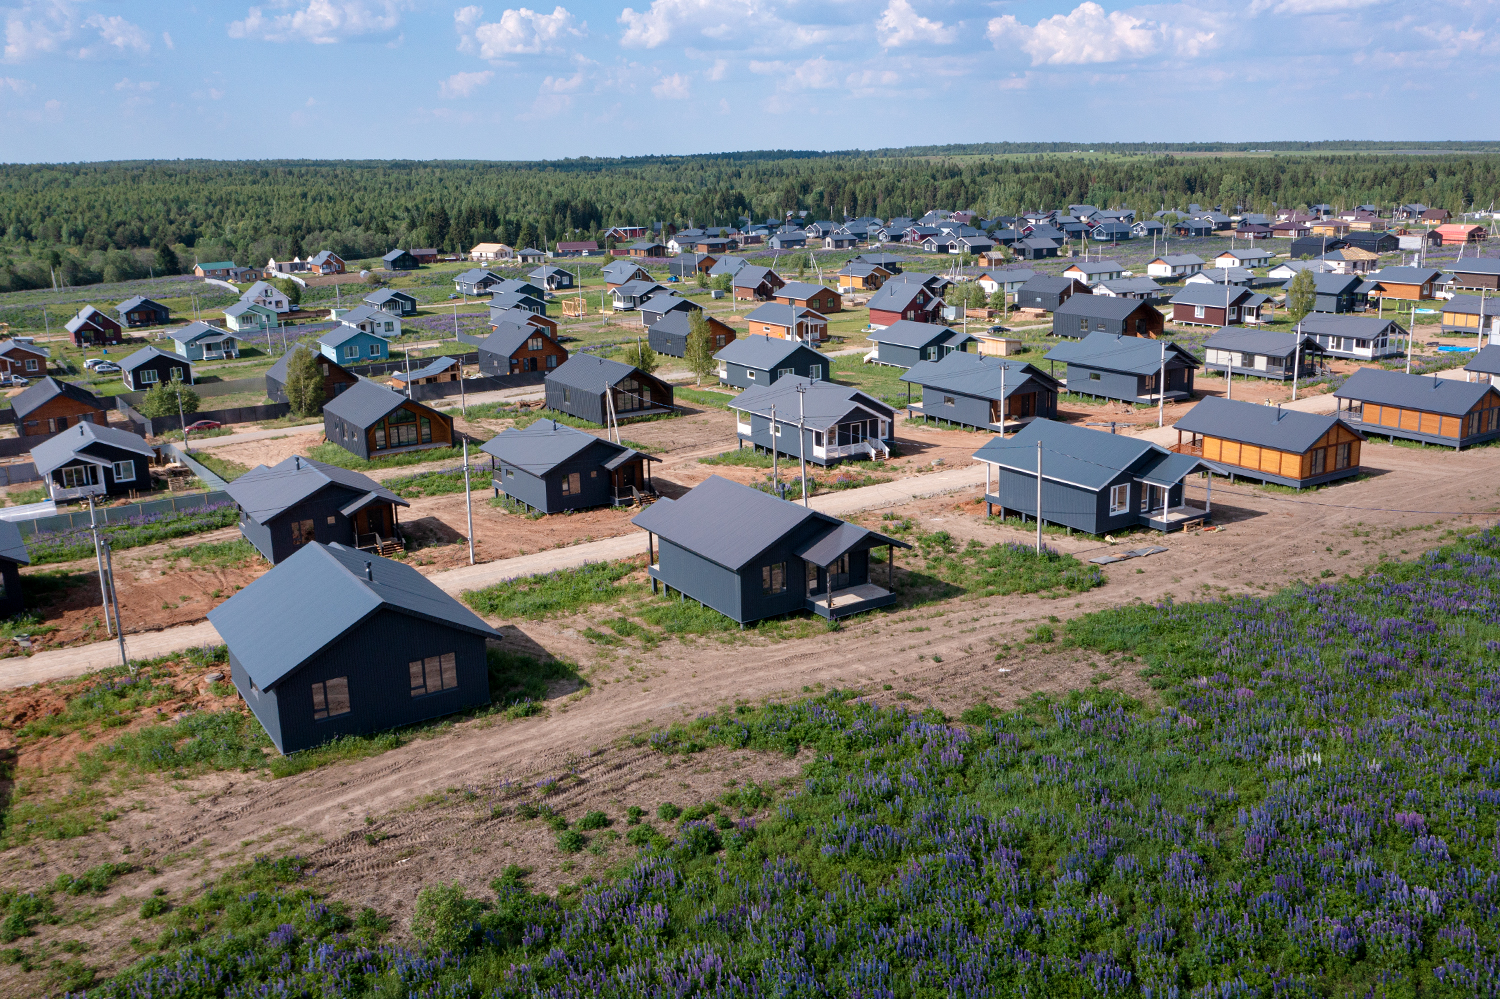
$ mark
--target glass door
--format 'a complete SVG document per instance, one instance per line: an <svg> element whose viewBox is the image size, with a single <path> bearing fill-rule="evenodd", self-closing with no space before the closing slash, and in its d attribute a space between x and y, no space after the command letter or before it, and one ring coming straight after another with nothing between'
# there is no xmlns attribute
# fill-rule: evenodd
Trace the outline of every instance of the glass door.
<svg viewBox="0 0 1500 999"><path fill-rule="evenodd" d="M846 554L841 556L829 566L829 586L831 590L838 590L847 588L850 582L849 561L849 556Z"/></svg>

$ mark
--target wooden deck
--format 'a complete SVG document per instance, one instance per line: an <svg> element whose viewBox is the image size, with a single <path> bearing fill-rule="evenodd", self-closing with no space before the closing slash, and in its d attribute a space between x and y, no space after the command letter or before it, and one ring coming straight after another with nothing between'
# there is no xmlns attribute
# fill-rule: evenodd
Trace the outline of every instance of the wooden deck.
<svg viewBox="0 0 1500 999"><path fill-rule="evenodd" d="M808 607L821 617L836 618L885 606L895 602L896 596L889 590L871 583L865 583L823 594L810 595L807 599Z"/></svg>

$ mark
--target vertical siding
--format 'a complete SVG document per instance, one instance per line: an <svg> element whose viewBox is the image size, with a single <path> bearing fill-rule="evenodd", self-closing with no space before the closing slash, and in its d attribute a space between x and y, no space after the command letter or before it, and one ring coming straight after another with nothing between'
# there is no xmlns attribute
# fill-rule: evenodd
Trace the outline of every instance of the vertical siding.
<svg viewBox="0 0 1500 999"><path fill-rule="evenodd" d="M657 538L659 574L665 584L739 622L745 623L740 597L740 577L732 571L658 536Z"/></svg>
<svg viewBox="0 0 1500 999"><path fill-rule="evenodd" d="M283 753L288 752L283 744L279 706L276 691L257 691L253 686L247 674L232 650L229 654L231 680L253 714L262 725L276 748Z"/></svg>
<svg viewBox="0 0 1500 999"><path fill-rule="evenodd" d="M919 348L898 345L887 343L879 343L877 357L882 363L910 367L923 359Z"/></svg>
<svg viewBox="0 0 1500 999"><path fill-rule="evenodd" d="M795 612L806 608L806 564L793 553L811 539L827 530L827 523L810 520L771 545L741 571L742 619L747 622ZM762 567L780 562L786 563L786 592L769 596L762 592Z"/></svg>
<svg viewBox="0 0 1500 999"><path fill-rule="evenodd" d="M1099 396L1105 398L1135 402L1140 396L1139 376L1071 363L1067 366L1067 391L1074 394ZM1096 380L1090 378L1094 374L1100 377Z"/></svg>
<svg viewBox="0 0 1500 999"><path fill-rule="evenodd" d="M0 593L0 616L11 616L19 613L24 609L25 603L23 586L17 563L7 560L0 560L0 582L3 582L3 593Z"/></svg>
<svg viewBox="0 0 1500 999"><path fill-rule="evenodd" d="M542 478L515 466L496 460L495 480L501 483L501 491L515 499L548 513L555 512L548 508L548 495L547 484ZM514 473L507 475L507 471Z"/></svg>
<svg viewBox="0 0 1500 999"><path fill-rule="evenodd" d="M1124 514L1111 517L1108 512L1108 487L1095 491L1068 484L1043 479L1043 520L1095 534L1135 525L1139 522L1135 512L1139 502L1139 487L1132 483L1130 487L1130 501ZM1036 496L1036 481L1034 473L1029 475L1005 468L997 468L997 495L1005 509L1035 516ZM1112 484L1131 479L1128 473L1122 473ZM1045 461L1042 469L1046 475Z"/></svg>
<svg viewBox="0 0 1500 999"><path fill-rule="evenodd" d="M986 428L991 422L991 401L938 388L922 386L923 413L927 416L977 428ZM946 397L954 400L952 404L944 403Z"/></svg>
<svg viewBox="0 0 1500 999"><path fill-rule="evenodd" d="M564 386L558 384L549 378L545 383L545 394L547 407L603 426L604 420L603 389L597 391L568 387L569 401L564 402Z"/></svg>

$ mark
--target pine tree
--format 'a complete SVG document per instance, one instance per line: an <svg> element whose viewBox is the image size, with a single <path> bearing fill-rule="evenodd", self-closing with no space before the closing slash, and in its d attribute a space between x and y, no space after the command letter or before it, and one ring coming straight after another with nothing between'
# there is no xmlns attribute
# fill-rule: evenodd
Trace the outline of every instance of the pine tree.
<svg viewBox="0 0 1500 999"><path fill-rule="evenodd" d="M1316 303L1315 278L1311 269L1303 269L1295 275L1288 289L1286 300L1290 320L1294 323L1301 321L1313 308Z"/></svg>
<svg viewBox="0 0 1500 999"><path fill-rule="evenodd" d="M315 354L304 345L299 344L288 361L287 378L284 389L293 412L300 416L313 416L320 413L325 399L324 379Z"/></svg>
<svg viewBox="0 0 1500 999"><path fill-rule="evenodd" d="M181 269L180 261L172 248L164 239L156 244L155 251L154 270L160 274L173 275L180 273Z"/></svg>
<svg viewBox="0 0 1500 999"><path fill-rule="evenodd" d="M685 359L689 368L695 374L698 384L715 368L714 352L710 336L710 327L706 316L700 311L693 311L690 317L690 331L686 342Z"/></svg>
<svg viewBox="0 0 1500 999"><path fill-rule="evenodd" d="M534 248L537 241L536 231L530 221L523 221L520 226L519 231L514 247L517 251L528 248Z"/></svg>

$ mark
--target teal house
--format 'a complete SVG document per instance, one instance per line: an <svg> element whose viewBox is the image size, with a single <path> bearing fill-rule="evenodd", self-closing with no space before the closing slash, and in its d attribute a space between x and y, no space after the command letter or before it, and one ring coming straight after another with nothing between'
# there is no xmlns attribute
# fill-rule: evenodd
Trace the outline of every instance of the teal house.
<svg viewBox="0 0 1500 999"><path fill-rule="evenodd" d="M380 336L346 325L342 325L322 335L317 341L321 354L340 364L388 360L389 356L387 341Z"/></svg>

